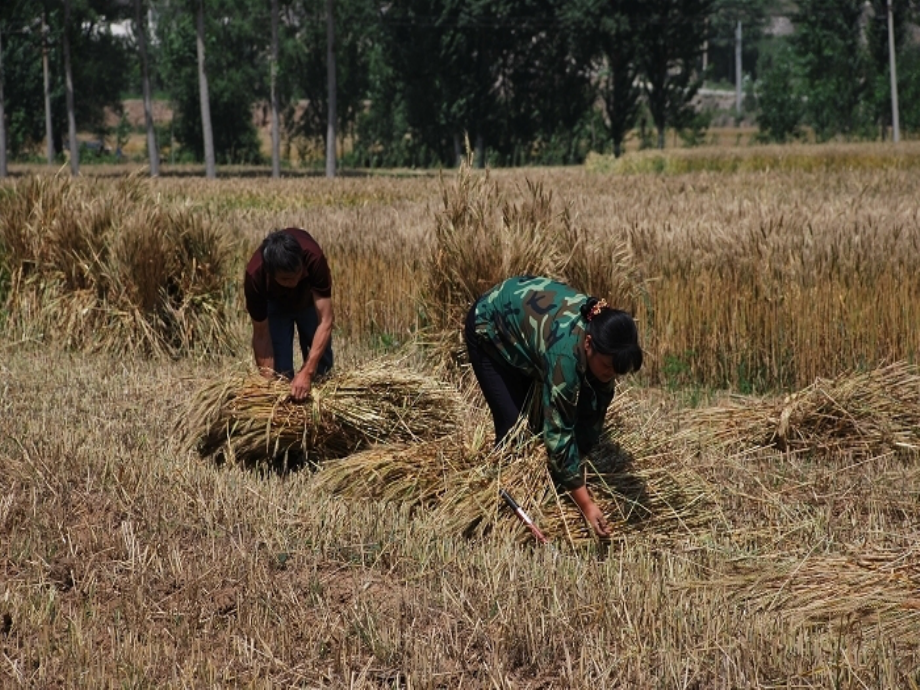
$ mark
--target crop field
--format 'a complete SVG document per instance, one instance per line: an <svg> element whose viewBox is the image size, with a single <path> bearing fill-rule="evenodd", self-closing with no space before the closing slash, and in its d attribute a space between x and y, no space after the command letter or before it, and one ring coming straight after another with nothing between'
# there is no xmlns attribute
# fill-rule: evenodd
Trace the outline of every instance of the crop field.
<svg viewBox="0 0 920 690"><path fill-rule="evenodd" d="M614 688L920 688L920 144L878 144L704 149L666 154L631 153L619 162L595 157L581 168L347 174L333 181L294 171L272 181L263 169L222 169L216 182L202 180L197 169L167 167L155 181L125 167L86 167L77 181L38 167L15 167L0 187L0 681L3 687ZM242 378L253 365L240 287L244 263L267 231L302 226L320 242L333 268L336 369L358 382L371 375L433 392L416 410L432 428L337 458L288 467L199 453L202 392ZM458 319L472 298L504 277L527 272L552 274L635 314L645 355L643 370L622 380L608 417L609 434L588 467L589 485L615 529L608 543L591 538L572 503L552 490L539 442L491 453L492 421L463 361ZM540 546L496 497L503 484L551 537L551 547ZM245 439L250 451L277 428L264 423ZM273 416L282 404L267 397L258 413Z"/></svg>

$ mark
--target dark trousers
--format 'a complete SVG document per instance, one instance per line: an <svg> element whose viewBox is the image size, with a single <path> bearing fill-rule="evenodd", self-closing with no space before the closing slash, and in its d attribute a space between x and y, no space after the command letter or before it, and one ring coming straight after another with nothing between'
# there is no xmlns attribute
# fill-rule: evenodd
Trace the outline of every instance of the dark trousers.
<svg viewBox="0 0 920 690"><path fill-rule="evenodd" d="M496 445L502 442L518 421L524 409L533 386L533 381L529 375L512 367L495 353L491 353L485 349L475 331L475 304L466 317L464 333L469 359L478 382L492 414L496 437L495 441Z"/></svg>
<svg viewBox="0 0 920 690"><path fill-rule="evenodd" d="M282 312L274 302L268 301L268 323L273 351L275 372L290 379L294 377L293 349L294 328L297 328L302 356L306 362L319 322L315 306L311 306L299 312L293 313ZM331 339L317 367L317 375L326 374L332 367L334 362Z"/></svg>

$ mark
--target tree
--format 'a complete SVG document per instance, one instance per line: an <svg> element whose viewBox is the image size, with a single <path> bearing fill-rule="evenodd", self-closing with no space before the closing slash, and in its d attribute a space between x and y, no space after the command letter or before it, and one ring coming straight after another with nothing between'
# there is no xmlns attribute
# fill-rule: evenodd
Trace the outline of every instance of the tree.
<svg viewBox="0 0 920 690"><path fill-rule="evenodd" d="M706 35L706 19L711 12L712 0L646 0L644 4L646 16L639 29L638 36L643 48L640 54L641 72L645 80L644 89L649 109L658 133L658 148L663 150L667 125L681 127L689 121L693 114L690 103L702 83L697 64Z"/></svg>
<svg viewBox="0 0 920 690"><path fill-rule="evenodd" d="M211 121L212 149L215 163L255 163L261 160L259 139L253 122L253 104L260 100L268 101L269 64L266 37L269 33L269 7L265 0L208 0L207 12L202 12L202 54L206 57L207 103ZM158 65L162 87L167 91L174 106L173 130L182 155L197 161L206 161L201 85L198 66L198 0L193 5L171 2L159 3L156 27L159 46Z"/></svg>
<svg viewBox="0 0 920 690"><path fill-rule="evenodd" d="M585 22L578 22L577 2L569 0L397 0L387 5L381 20L381 52L387 68L386 87L390 88L387 119L391 122L404 121L408 130L398 134L413 148L415 157L430 157L441 163L454 164L460 152L460 144L467 136L474 145L478 165L485 164L487 147L500 161L528 157L535 151L564 142L566 159L575 158L572 133L589 114L594 93L590 80L590 60L594 51L586 36Z"/></svg>
<svg viewBox="0 0 920 690"><path fill-rule="evenodd" d="M204 11L204 0L198 0L197 7L197 42L196 40L200 105L200 115L202 127L202 135L204 150L204 157L206 169L206 178L211 179L216 178L214 147L206 66L205 62Z"/></svg>
<svg viewBox="0 0 920 690"><path fill-rule="evenodd" d="M143 0L134 0L135 16L135 29L137 37L141 68L142 90L143 96L148 155L151 177L159 176L159 155L153 119L148 55L147 51L145 10Z"/></svg>
<svg viewBox="0 0 920 690"><path fill-rule="evenodd" d="M44 140L49 164L54 163L55 151L62 151L68 126L64 46L64 4L58 1L15 0L0 4L0 15L7 29L3 44L4 90L8 153L11 160L40 151ZM70 0L71 22L67 37L72 58L71 67L72 92L79 95L73 101L73 119L85 131L91 131L101 138L106 136L105 114L108 109L120 111L122 95L133 67L132 56L124 39L113 35L109 24L124 17L124 3L117 0Z"/></svg>
<svg viewBox="0 0 920 690"><path fill-rule="evenodd" d="M795 30L792 40L801 71L805 100L805 116L808 124L812 126L819 141L825 141L838 134L852 136L864 129L868 119L862 107L867 89L866 68L866 56L861 44L862 0L801 0L794 18Z"/></svg>
<svg viewBox="0 0 920 690"><path fill-rule="evenodd" d="M77 140L76 121L74 106L73 72L71 66L70 42L71 20L71 0L64 0L65 16L62 34L65 71L67 118L71 170L73 175L79 175L79 144Z"/></svg>
<svg viewBox="0 0 920 690"><path fill-rule="evenodd" d="M40 39L41 43L43 75L43 86L45 121L46 151L46 156L48 165L52 165L55 157L55 145L53 133L50 81L49 59L48 55L49 49L48 26L46 22L46 15L42 11L42 19Z"/></svg>
<svg viewBox="0 0 920 690"><path fill-rule="evenodd" d="M802 102L800 91L795 82L795 63L794 56L788 46L783 46L774 52L761 55L760 76L755 87L759 109L757 120L759 131L759 139L781 143L798 137L803 115Z"/></svg>
<svg viewBox="0 0 920 690"><path fill-rule="evenodd" d="M271 0L271 42L270 88L271 110L272 174L272 178L280 178L280 116L277 84L279 45L278 28L279 16L278 0Z"/></svg>
<svg viewBox="0 0 920 690"><path fill-rule="evenodd" d="M335 49L335 31L334 4L333 0L326 0L326 19L327 53L326 57L327 67L328 112L327 119L326 154L326 177L335 177L336 171L336 68Z"/></svg>
<svg viewBox="0 0 920 690"><path fill-rule="evenodd" d="M287 29L285 38L280 42L279 91L287 102L286 119L289 135L301 137L325 152L330 153L337 137L353 134L358 117L366 110L371 73L368 55L375 47L378 27L373 5L362 0L340 0L328 9L325 0L293 0L282 24ZM294 98L301 102L303 107L295 114ZM331 99L334 93L334 118L330 121ZM334 16L334 27L329 27L328 19ZM330 45L329 28L334 28Z"/></svg>
<svg viewBox="0 0 920 690"><path fill-rule="evenodd" d="M600 15L596 25L599 29L598 43L603 61L603 70L601 74L600 92L604 105L608 131L612 141L615 158L622 154L622 144L627 133L634 126L639 108L639 100L642 90L639 81L639 53L638 28L646 16L644 4L638 0L607 0L600 4Z"/></svg>
<svg viewBox="0 0 920 690"><path fill-rule="evenodd" d="M6 128L5 117L5 109L3 89L4 76L3 67L3 58L2 37L3 29L2 22L0 22L0 177L6 177L8 173L7 164Z"/></svg>

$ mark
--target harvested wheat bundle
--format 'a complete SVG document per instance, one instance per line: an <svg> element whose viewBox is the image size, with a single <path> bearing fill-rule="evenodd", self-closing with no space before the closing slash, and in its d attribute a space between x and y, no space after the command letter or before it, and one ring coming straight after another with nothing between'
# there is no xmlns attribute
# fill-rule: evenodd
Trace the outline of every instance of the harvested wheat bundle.
<svg viewBox="0 0 920 690"><path fill-rule="evenodd" d="M0 196L0 274L8 278L9 288L3 292L0 310L6 313L6 328L28 338L47 339L53 333L56 342L73 349L179 355L193 350L210 353L232 350L233 336L226 313L230 303L226 287L234 271L236 244L227 228L190 205L164 200L144 181L135 175L111 183L103 180L35 176L14 182L8 193Z"/></svg>
<svg viewBox="0 0 920 690"><path fill-rule="evenodd" d="M314 385L309 401L300 404L289 399L290 383L283 380L270 381L254 374L234 374L204 386L194 397L191 407L180 422L187 443L196 447L201 455L208 456L220 451L228 457L248 463L269 460L289 451L301 452L307 459L319 461L346 455L383 441L402 442L426 440L447 434L455 429L459 418L459 394L452 386L408 370L393 360L377 360L354 370L337 373Z"/></svg>
<svg viewBox="0 0 920 690"><path fill-rule="evenodd" d="M714 515L714 504L702 479L674 453L630 453L616 440L618 435L614 429L592 454L586 474L586 483L595 501L604 513L616 540L636 531L664 540L685 536L710 523ZM556 489L547 469L545 450L538 438L514 447L504 446L484 458L482 463L460 474L444 494L435 509L438 523L446 525L452 531L465 534L482 533L494 528L515 532L522 540L530 539L529 533L521 524L499 511L498 490L503 487L519 500L547 537L573 544L594 541L594 536L574 502Z"/></svg>
<svg viewBox="0 0 920 690"><path fill-rule="evenodd" d="M810 386L779 401L768 399L694 411L689 418L691 433L704 435L719 445L772 446L788 451L847 452L870 455L893 451L920 451L920 372L916 365L900 362L867 372L845 375L832 380L818 379Z"/></svg>
<svg viewBox="0 0 920 690"><path fill-rule="evenodd" d="M494 529L514 532L521 540L531 538L517 520L504 513L497 495L501 487L516 497L549 537L575 543L594 540L576 507L567 497L557 492L547 469L546 453L541 439L531 436L523 424L501 447L493 448L487 443L489 422L482 422L475 430L466 429L473 443L466 445L456 433L428 443L402 447L381 446L325 465L316 479L324 489L354 498L366 498L422 504L431 509L434 521L447 533L477 535ZM711 520L711 502L703 482L670 447L653 414L640 414L640 407L630 395L621 392L608 413L610 432L591 456L586 477L587 484L619 537L637 529L666 536L689 531Z"/></svg>
<svg viewBox="0 0 920 690"><path fill-rule="evenodd" d="M859 623L864 638L886 637L907 644L920 645L920 553L914 549L904 552L889 550L872 551L861 548L848 554L832 556L809 556L790 561L787 554L777 554L776 558L758 559L752 566L743 566L720 584L724 585L752 611L779 616L795 625L829 624L848 628Z"/></svg>

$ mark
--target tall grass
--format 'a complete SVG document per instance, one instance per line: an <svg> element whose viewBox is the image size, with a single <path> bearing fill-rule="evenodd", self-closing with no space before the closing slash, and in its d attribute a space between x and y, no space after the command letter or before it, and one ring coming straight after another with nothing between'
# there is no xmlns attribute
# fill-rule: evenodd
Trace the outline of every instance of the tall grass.
<svg viewBox="0 0 920 690"><path fill-rule="evenodd" d="M424 271L422 287L422 306L425 318L424 339L433 345L442 362L460 362L464 357L461 331L465 314L479 296L508 277L519 275L536 275L559 279L588 294L606 298L615 306L630 307L640 287L631 282L635 277L625 236L618 234L589 238L574 217L570 203L556 201L552 192L543 183L528 179L517 189L507 189L487 172L475 174L469 160L462 165L454 180L441 179L441 207L435 215L434 245Z"/></svg>
<svg viewBox="0 0 920 690"><path fill-rule="evenodd" d="M188 210L241 234L244 257L273 227L303 226L319 240L333 265L337 338L358 338L385 349L405 342L429 325L439 332L452 323L452 351L460 353L457 317L484 288L513 272L547 272L631 310L639 321L646 355L643 380L677 386L729 387L743 391L804 387L816 379L892 361L915 361L920 350L920 213L913 170L895 164L879 169L871 161L899 155L884 146L850 145L835 147L779 147L777 155L862 157L869 163L819 166L818 171L775 169L729 174L704 171L673 175L600 173L574 169L477 172L469 169L437 175L326 179L227 179L214 184L168 176L146 184L167 205ZM226 277L226 321L235 331L246 325L240 293L241 260ZM20 330L36 319L25 315Z"/></svg>
<svg viewBox="0 0 920 690"><path fill-rule="evenodd" d="M906 142L898 146L871 144L777 145L762 145L743 148L707 147L661 151L645 151L633 152L618 158L609 155L589 154L585 163L586 169L600 173L629 174L653 173L658 174L683 174L703 171L725 173L776 171L783 172L832 172L862 170L910 170L920 168L920 146L915 142Z"/></svg>
<svg viewBox="0 0 920 690"><path fill-rule="evenodd" d="M234 262L234 244L220 224L185 205L163 203L137 176L107 183L90 180L75 181L62 177L28 177L16 182L0 196L0 269L6 282L3 299L5 330L20 337L58 344L74 349L145 353L168 353L227 350L229 343L227 318L228 278Z"/></svg>

